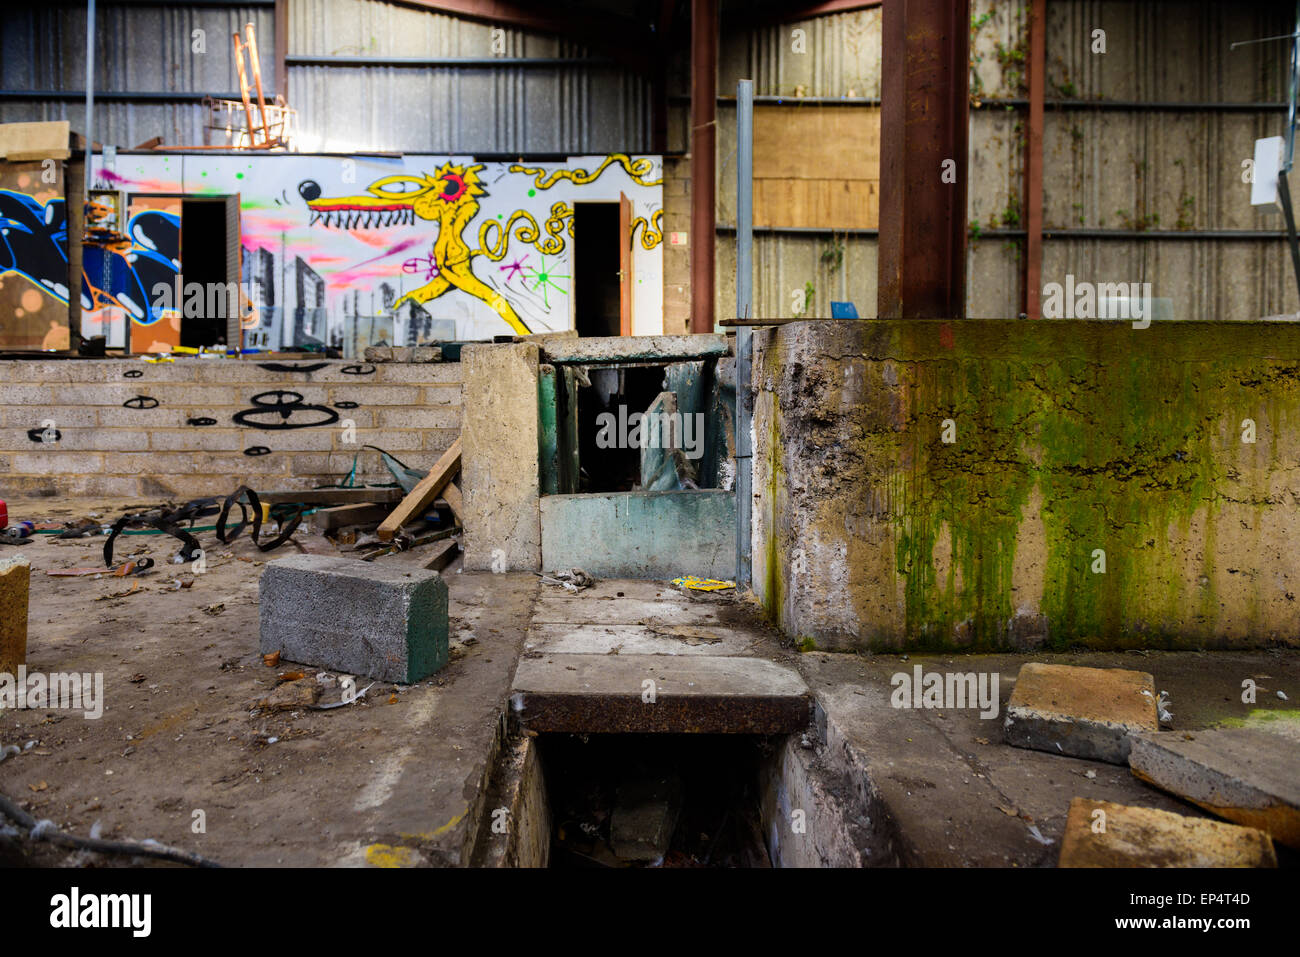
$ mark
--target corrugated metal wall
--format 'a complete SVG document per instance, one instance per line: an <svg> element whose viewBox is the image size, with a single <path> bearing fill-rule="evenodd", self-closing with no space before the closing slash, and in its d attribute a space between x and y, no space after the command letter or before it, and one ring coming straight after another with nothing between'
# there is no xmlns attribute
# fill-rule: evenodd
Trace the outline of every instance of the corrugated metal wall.
<svg viewBox="0 0 1300 957"><path fill-rule="evenodd" d="M1144 238L1050 237L1044 243L1043 282L1062 281L1067 273L1097 281L1151 281L1154 296L1171 300L1174 318L1245 319L1300 310L1285 243L1276 239L1195 238L1196 230L1280 230L1281 218L1251 208L1241 162L1252 157L1255 138L1281 134L1286 114L1274 109L1121 109L1051 103L1056 100L1258 104L1284 101L1288 44L1252 45L1228 52L1229 42L1291 32L1296 7L1290 1L1245 3L1048 1L1047 101L1044 135L1044 223L1046 229L1144 229ZM1024 148L1028 109L996 103L1028 98L1023 59L1028 53L1027 3L1022 0L973 0L973 96L981 102L970 113L968 217L978 228L968 256L968 316L1015 316L1021 309L1024 233ZM753 76L756 96L880 97L881 11L873 9L723 35L718 93L733 96L737 78ZM811 281L816 290L810 315L828 316L830 299L851 299L864 317L876 314L876 239L872 237L758 232L755 237L757 316L789 316L795 292ZM734 108L719 109L719 224L734 223ZM717 316L734 310L734 235L719 234ZM688 126L687 105L674 103L670 147L682 146ZM843 244L842 266L832 271L821 257ZM1106 32L1106 54L1092 53L1094 29ZM803 29L806 53L794 53L794 30ZM1165 229L1181 235L1156 238Z"/></svg>
<svg viewBox="0 0 1300 957"><path fill-rule="evenodd" d="M97 95L114 92L163 93L162 98L138 101L96 100L95 140L128 148L160 135L167 144L202 144L202 112L195 96L239 94L230 35L251 21L255 26L262 58L264 86L274 94L274 47L273 6L267 5L194 6L159 4L139 6L105 5L98 10L95 82ZM84 132L86 5L48 4L9 5L0 24L0 89L7 92L0 100L0 121L68 120L74 131ZM13 96L16 91L74 92L74 98L37 98ZM204 52L194 52L196 30L201 30ZM168 100L167 93L192 95Z"/></svg>
<svg viewBox="0 0 1300 957"><path fill-rule="evenodd" d="M651 105L649 81L608 63L539 66L391 67L289 66L290 102L299 109L305 147L328 150L370 149L460 153L549 153L644 152L650 150ZM289 0L290 56L442 57L585 58L587 52L570 42L511 29L501 30L503 45L493 49L493 27L413 8L370 0Z"/></svg>
<svg viewBox="0 0 1300 957"><path fill-rule="evenodd" d="M288 101L298 110L300 150L386 150L406 152L572 154L610 151L647 152L651 147L651 99L648 79L604 62L588 64L469 66L384 66L290 65ZM181 94L147 101L96 100L96 140L129 148L157 135L170 144L202 144L202 114L196 99L209 94L239 97L230 35L252 21L257 31L264 87L275 94L274 5L164 4L129 6L101 3L97 19L96 91ZM492 57L492 27L424 10L371 0L289 0L289 57L369 56L376 57ZM60 98L0 96L0 122L67 119L75 130L84 130L85 4L8 8L0 25L0 90L73 92ZM585 50L554 38L507 29L499 56L586 59ZM205 53L192 52L193 30L204 30Z"/></svg>

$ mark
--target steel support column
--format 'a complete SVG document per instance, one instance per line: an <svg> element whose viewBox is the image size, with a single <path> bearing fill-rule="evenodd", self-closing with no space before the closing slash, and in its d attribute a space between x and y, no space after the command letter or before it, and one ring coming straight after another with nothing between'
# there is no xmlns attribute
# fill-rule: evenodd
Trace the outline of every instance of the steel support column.
<svg viewBox="0 0 1300 957"><path fill-rule="evenodd" d="M715 237L716 207L716 97L718 0L692 0L691 43L691 237L691 333L710 333L714 331Z"/></svg>
<svg viewBox="0 0 1300 957"><path fill-rule="evenodd" d="M966 297L966 224L970 14L968 0L896 0L883 4L883 26L878 315L882 318L951 318L964 316Z"/></svg>

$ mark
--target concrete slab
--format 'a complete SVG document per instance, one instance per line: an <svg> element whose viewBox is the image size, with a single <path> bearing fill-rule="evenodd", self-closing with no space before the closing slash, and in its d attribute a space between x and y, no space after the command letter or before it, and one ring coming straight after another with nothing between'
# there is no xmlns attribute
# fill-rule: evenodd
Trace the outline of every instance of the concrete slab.
<svg viewBox="0 0 1300 957"><path fill-rule="evenodd" d="M1058 866L1074 868L1103 868L1277 867L1276 855L1268 835L1259 830L1142 807L1130 806L1078 797L1071 802Z"/></svg>
<svg viewBox="0 0 1300 957"><path fill-rule="evenodd" d="M1300 850L1300 749L1290 737L1247 728L1206 730L1193 733L1167 732L1134 736L1129 761L1133 773L1141 779L1193 803L1222 818L1265 831L1279 842Z"/></svg>
<svg viewBox="0 0 1300 957"><path fill-rule="evenodd" d="M610 600L588 595L586 591L575 595L557 589L545 591L539 599L534 618L535 622L563 624L578 623L613 625L645 625L649 624L702 625L723 620L720 610L699 605L686 598L645 599L631 598Z"/></svg>
<svg viewBox="0 0 1300 957"><path fill-rule="evenodd" d="M545 496L540 499L542 564L545 571L577 566L600 578L669 579L683 575L730 579L735 577L735 492L712 489L681 491L651 491Z"/></svg>
<svg viewBox="0 0 1300 957"><path fill-rule="evenodd" d="M31 568L29 559L21 554L0 559L0 673L16 675L20 665L25 664L28 632L28 615Z"/></svg>
<svg viewBox="0 0 1300 957"><path fill-rule="evenodd" d="M520 660L513 683L511 706L523 727L536 732L611 733L725 733L770 734L792 733L807 728L811 696L796 670L761 658L651 655L540 654L530 651Z"/></svg>
<svg viewBox="0 0 1300 957"><path fill-rule="evenodd" d="M719 334L690 335L591 337L544 340L541 344L544 351L545 361L554 364L582 364L645 361L682 361L724 356L730 353L727 336Z"/></svg>
<svg viewBox="0 0 1300 957"><path fill-rule="evenodd" d="M1103 669L1029 662L1021 668L1014 691L1008 703L1004 725L1004 740L1011 745L1119 764L1127 762L1130 733L1158 731L1156 692L1151 674L1123 669Z"/></svg>
<svg viewBox="0 0 1300 957"><path fill-rule="evenodd" d="M260 647L263 654L279 651L286 660L407 684L419 681L443 667L448 661L448 590L438 573L423 569L318 555L303 555L274 560L265 567L259 582Z"/></svg>
<svg viewBox="0 0 1300 957"><path fill-rule="evenodd" d="M530 628L526 649L555 654L583 654L616 655L625 654L742 656L753 653L758 640L752 631L721 625L625 625L538 623Z"/></svg>

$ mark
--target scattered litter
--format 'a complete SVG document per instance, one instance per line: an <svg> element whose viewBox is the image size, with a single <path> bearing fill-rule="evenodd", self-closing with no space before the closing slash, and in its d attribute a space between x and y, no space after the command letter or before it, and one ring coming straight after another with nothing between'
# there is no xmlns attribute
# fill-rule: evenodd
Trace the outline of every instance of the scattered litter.
<svg viewBox="0 0 1300 957"><path fill-rule="evenodd" d="M1041 844L1045 846L1053 844L1054 840L1043 836L1036 825L1031 825L1028 829L1031 836L1032 837Z"/></svg>
<svg viewBox="0 0 1300 957"><path fill-rule="evenodd" d="M1089 779L1095 779L1097 775L1096 771L1090 769L1084 772L1084 776Z"/></svg>
<svg viewBox="0 0 1300 957"><path fill-rule="evenodd" d="M97 601L102 601L126 597L138 592L141 586L138 581L129 588L123 591L111 593L106 595L99 596L93 600Z"/></svg>
<svg viewBox="0 0 1300 957"><path fill-rule="evenodd" d="M101 576L110 574L116 577L124 577L136 574L141 574L154 566L154 561L150 558L144 557L137 559L130 560L114 568L88 567L77 567L65 569L46 569L46 575L54 577L72 577Z"/></svg>
<svg viewBox="0 0 1300 957"><path fill-rule="evenodd" d="M132 674L128 679L129 682L135 684L140 684L147 680L147 676L142 673Z"/></svg>
<svg viewBox="0 0 1300 957"><path fill-rule="evenodd" d="M1278 698L1282 700L1289 700L1287 695L1282 691L1280 690L1276 692Z"/></svg>
<svg viewBox="0 0 1300 957"><path fill-rule="evenodd" d="M281 655L281 651L277 651L263 655L263 662L265 666L272 668L278 666Z"/></svg>
<svg viewBox="0 0 1300 957"><path fill-rule="evenodd" d="M576 593L594 584L597 580L582 569L574 567L557 571L550 575L538 575L544 584L562 586L567 592Z"/></svg>
<svg viewBox="0 0 1300 957"><path fill-rule="evenodd" d="M7 745L0 749L0 762L2 762L10 756L21 754L22 750L16 745Z"/></svg>
<svg viewBox="0 0 1300 957"><path fill-rule="evenodd" d="M1171 700L1167 692L1161 691L1157 700L1157 704L1158 720L1161 725L1172 725L1172 713L1166 709Z"/></svg>
<svg viewBox="0 0 1300 957"><path fill-rule="evenodd" d="M684 576L672 580L672 584L686 589L704 591L715 591L735 588L735 582L713 579L703 579L696 576Z"/></svg>
<svg viewBox="0 0 1300 957"><path fill-rule="evenodd" d="M349 700L342 700L335 702L324 704L315 704L308 706L311 710L330 710L346 706L357 702L375 685L373 683L365 688L359 691Z"/></svg>
<svg viewBox="0 0 1300 957"><path fill-rule="evenodd" d="M203 609L204 613L210 616L219 616L225 609L224 603L219 603L209 605Z"/></svg>

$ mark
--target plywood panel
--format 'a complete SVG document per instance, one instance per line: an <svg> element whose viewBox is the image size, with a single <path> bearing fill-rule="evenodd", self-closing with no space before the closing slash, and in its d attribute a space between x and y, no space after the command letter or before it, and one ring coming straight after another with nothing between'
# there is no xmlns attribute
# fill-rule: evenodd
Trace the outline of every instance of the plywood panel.
<svg viewBox="0 0 1300 957"><path fill-rule="evenodd" d="M873 107L767 106L756 108L754 124L754 221L757 226L873 229L878 227L879 197L880 110Z"/></svg>
<svg viewBox="0 0 1300 957"><path fill-rule="evenodd" d="M878 229L879 213L879 183L868 180L837 180L768 179L754 181L754 221L756 226L807 227L847 229Z"/></svg>
<svg viewBox="0 0 1300 957"><path fill-rule="evenodd" d="M759 106L754 110L754 151L753 174L756 179L809 179L878 180L880 156L880 109L865 107L788 106Z"/></svg>

